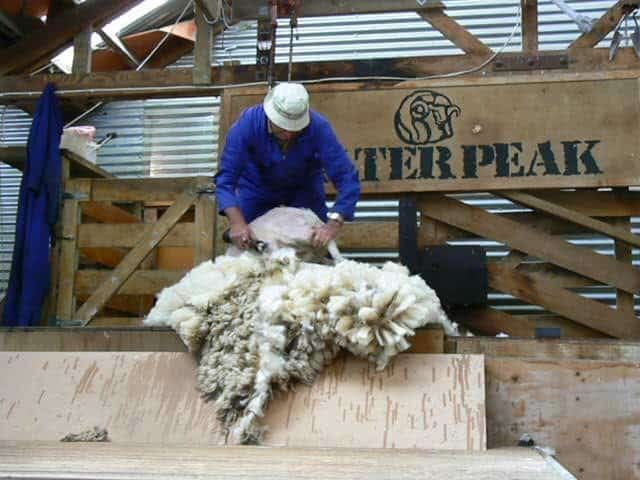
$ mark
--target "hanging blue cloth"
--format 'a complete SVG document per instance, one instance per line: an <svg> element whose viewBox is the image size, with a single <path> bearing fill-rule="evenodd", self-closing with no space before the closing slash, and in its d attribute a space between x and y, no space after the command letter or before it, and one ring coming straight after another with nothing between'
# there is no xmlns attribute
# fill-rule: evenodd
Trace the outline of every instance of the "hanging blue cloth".
<svg viewBox="0 0 640 480"><path fill-rule="evenodd" d="M20 187L15 239L12 265L3 317L3 326L34 326L40 324L41 310L50 288L50 245L58 215L59 195L61 176L61 160L59 148L63 125L62 115L53 84L48 84L41 95L34 115L27 145L27 157Z"/></svg>

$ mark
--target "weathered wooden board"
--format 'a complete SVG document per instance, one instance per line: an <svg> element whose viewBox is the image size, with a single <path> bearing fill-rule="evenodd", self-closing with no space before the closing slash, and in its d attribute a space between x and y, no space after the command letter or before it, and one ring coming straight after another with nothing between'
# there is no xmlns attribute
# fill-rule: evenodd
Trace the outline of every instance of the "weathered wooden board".
<svg viewBox="0 0 640 480"><path fill-rule="evenodd" d="M310 86L312 107L327 117L352 158L356 161L365 192L492 190L636 185L640 183L640 139L637 134L640 117L640 105L636 79L600 80L552 82L533 81L525 84L494 84L478 80L471 85L404 88L351 89L331 86ZM236 119L244 108L261 102L264 92L255 90L245 92L235 91L225 96L225 127Z"/></svg>
<svg viewBox="0 0 640 480"><path fill-rule="evenodd" d="M195 360L187 353L122 353L2 352L0 360L0 440L40 441L57 440L67 434L85 430L95 425L106 428L114 442L185 443L205 445L224 445L224 438L217 426L213 405L203 402L195 389ZM484 397L484 365L482 356L436 355L407 354L399 356L385 372L376 374L367 362L354 359L339 360L311 387L301 387L291 394L282 394L273 400L265 419L270 428L265 440L266 445L311 446L322 447L405 448L475 450L485 450Z"/></svg>
<svg viewBox="0 0 640 480"><path fill-rule="evenodd" d="M40 327L36 328L0 328L0 351L25 352L31 351L40 352L117 351L125 351L142 352L146 351L161 352L186 352L186 347L175 332L167 328L101 328L73 327L67 328ZM129 318L130 323L142 320L137 318ZM91 325L98 322L97 318Z"/></svg>
<svg viewBox="0 0 640 480"><path fill-rule="evenodd" d="M157 480L192 479L207 480L212 479L277 480L291 479L324 480L401 480L418 479L441 480L486 480L509 479L544 480L566 480L572 477L561 474L555 465L534 450L526 448L499 449L481 452L452 452L401 450L392 451L348 448L330 449L247 447L199 447L190 445L90 444L0 442L0 478L37 478L41 480L75 480L79 478L101 480L135 480L146 478Z"/></svg>
<svg viewBox="0 0 640 480"><path fill-rule="evenodd" d="M640 362L613 362L593 360L556 360L486 357L487 391L488 448L515 445L523 433L529 434L538 445L549 446L556 449L558 460L580 480L625 480L640 478L640 418L638 406L640 402Z"/></svg>
<svg viewBox="0 0 640 480"><path fill-rule="evenodd" d="M462 354L482 354L489 357L524 357L528 359L555 360L602 360L614 362L640 362L640 342L630 342L618 340L598 339L525 339L482 337L450 337L451 342L456 346L448 352Z"/></svg>
<svg viewBox="0 0 640 480"><path fill-rule="evenodd" d="M67 327L63 328L51 327L0 327L0 351L74 352L85 351L128 351L137 352L152 351L185 352L186 348L175 332L169 328L147 327L142 324L143 318L112 318L98 317L87 327ZM411 347L406 353L438 354L444 352L444 331L440 326L432 324L416 331L416 335L410 338ZM112 328L105 328L108 324Z"/></svg>

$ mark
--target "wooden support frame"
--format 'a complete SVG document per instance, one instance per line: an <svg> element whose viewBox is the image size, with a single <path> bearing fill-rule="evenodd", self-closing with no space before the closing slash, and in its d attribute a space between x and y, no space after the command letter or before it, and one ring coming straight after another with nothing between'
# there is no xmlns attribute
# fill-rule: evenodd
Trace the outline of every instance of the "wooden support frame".
<svg viewBox="0 0 640 480"><path fill-rule="evenodd" d="M152 296L163 288L177 282L185 271L168 271L155 269L155 262L150 255L155 255L155 246L190 246L195 252L195 261L204 261L213 257L215 230L215 202L211 196L210 178L202 177L195 178L123 181L117 180L88 180L72 182L69 187L75 196L65 204L63 228L67 242L63 247L63 267L59 274L58 319L64 323L86 325L104 308L140 315L148 311L152 303ZM143 220L109 203L114 202L144 202L168 207L162 216L151 224ZM78 254L106 266L114 267L113 271L105 270L78 269ZM88 219L107 223L80 223L80 212L83 208ZM193 206L195 221L182 221L185 213ZM85 302L76 311L76 300ZM122 193L123 182L131 188Z"/></svg>
<svg viewBox="0 0 640 480"><path fill-rule="evenodd" d="M88 0L83 3L58 15L51 20L43 30L27 36L12 46L0 51L0 75L4 75L21 72L33 65L46 60L64 47L77 34L85 29L90 25L100 26L114 16L123 11L141 2L143 0L114 0L105 3L101 0Z"/></svg>
<svg viewBox="0 0 640 480"><path fill-rule="evenodd" d="M469 55L484 57L491 55L494 52L480 40L465 29L453 19L444 13L444 9L431 8L418 11L419 15L436 29L442 33L444 37L453 42L459 48Z"/></svg>
<svg viewBox="0 0 640 480"><path fill-rule="evenodd" d="M624 14L630 9L637 8L640 4L640 0L618 0L593 26L590 31L582 34L568 46L568 50L571 51L582 48L590 48L595 46L611 32L616 26Z"/></svg>

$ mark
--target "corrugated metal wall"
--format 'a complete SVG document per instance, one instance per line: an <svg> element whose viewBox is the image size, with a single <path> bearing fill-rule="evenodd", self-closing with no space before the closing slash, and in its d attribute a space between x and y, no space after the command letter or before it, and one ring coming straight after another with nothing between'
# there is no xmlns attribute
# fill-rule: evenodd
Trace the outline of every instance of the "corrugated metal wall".
<svg viewBox="0 0 640 480"><path fill-rule="evenodd" d="M110 132L116 132L118 136L99 151L98 163L106 169L121 177L172 176L210 174L214 171L217 154L219 99L214 97L188 99L111 102L86 121L96 127L99 139ZM294 61L389 58L462 53L414 13L300 18L299 37L294 44ZM493 49L499 49L508 38L517 22L519 0L488 1L446 1L449 14ZM2 209L2 239L0 255L0 292L4 289L8 274L19 174L0 164L0 205ZM216 40L212 54L214 62L239 61L244 64L255 63L256 22L242 22ZM539 1L540 47L544 50L564 49L578 34L578 29L573 22L548 1ZM2 124L4 142L24 143L28 126L26 115L9 108ZM396 216L397 204L393 202L368 202L358 209L357 218L365 220L391 219ZM463 195L464 202L494 211L514 208L510 202L485 194ZM613 0L603 1L568 1L582 14L598 19L612 4ZM493 304L505 310L527 312L537 310L522 304L508 295L494 294L491 298ZM576 243L590 246L600 253L613 255L613 243L607 239L591 237L571 239ZM288 62L288 22L283 19L278 40L278 62ZM356 258L377 262L396 258L397 252L357 253ZM612 304L616 299L612 289L590 289L584 293ZM481 242L492 257L505 255L505 247L495 242ZM172 67L190 67L193 61L192 55L186 55ZM518 50L521 44L518 31L507 50ZM634 250L634 263L640 262L638 252ZM634 218L634 229L640 227Z"/></svg>
<svg viewBox="0 0 640 480"><path fill-rule="evenodd" d="M0 294L5 291L9 277L14 240L17 204L21 175L19 171L0 162ZM13 146L26 144L31 121L31 117L20 109L0 105L0 146Z"/></svg>

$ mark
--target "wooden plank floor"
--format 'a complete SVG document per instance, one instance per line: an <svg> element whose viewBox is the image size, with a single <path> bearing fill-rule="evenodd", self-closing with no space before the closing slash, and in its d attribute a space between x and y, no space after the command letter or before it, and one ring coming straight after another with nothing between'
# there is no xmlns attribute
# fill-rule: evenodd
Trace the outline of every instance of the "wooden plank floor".
<svg viewBox="0 0 640 480"><path fill-rule="evenodd" d="M257 480L304 479L347 480L353 479L384 480L409 479L454 480L565 480L574 478L561 473L536 451L524 448L499 449L482 452L458 452L402 450L310 449L255 447L198 447L181 445L157 446L139 444L79 443L34 443L0 442L0 479L80 480L97 480L234 479Z"/></svg>

